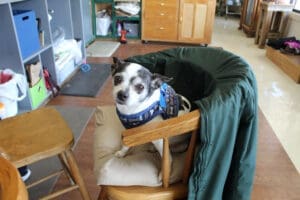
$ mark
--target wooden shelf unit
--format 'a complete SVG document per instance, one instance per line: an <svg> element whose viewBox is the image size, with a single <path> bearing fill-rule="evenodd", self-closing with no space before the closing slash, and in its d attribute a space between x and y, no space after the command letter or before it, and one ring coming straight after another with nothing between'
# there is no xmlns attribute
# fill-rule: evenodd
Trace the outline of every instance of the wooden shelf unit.
<svg viewBox="0 0 300 200"><path fill-rule="evenodd" d="M216 0L153 0L147 0L142 2L142 40L147 41L156 41L177 42L182 43L205 44L210 44L211 41L216 5Z"/></svg>
<svg viewBox="0 0 300 200"><path fill-rule="evenodd" d="M0 69L9 68L15 72L26 76L28 79L25 65L32 63L40 62L41 66L48 69L54 82L58 85L62 85L75 71L86 57L82 13L83 9L81 0L28 0L18 1L12 0L8 1L0 2L0 29L1 27L0 36L1 49L0 52ZM35 31L43 31L43 40L39 39L40 47L29 55L23 58L21 50L21 40L17 33L17 25L14 20L14 10L25 10L34 11L35 17L40 20L40 27L37 26L32 29ZM82 55L82 60L75 64L75 60L67 63L63 67L67 66L69 70L62 72L56 67L55 48L55 42L57 26L64 30L64 39L76 39L77 42ZM28 84L26 97L22 101L18 102L18 109L20 112L35 109L45 104L51 95L51 91L46 91L47 95L43 96L38 103L35 102L30 89L30 85ZM45 82L43 74L41 69L40 74L40 86L45 87ZM50 15L53 19L49 20L49 11L53 11ZM34 27L36 23L36 19L34 19ZM27 34L25 30L24 34Z"/></svg>
<svg viewBox="0 0 300 200"><path fill-rule="evenodd" d="M127 34L127 38L132 39L140 39L140 33L141 27L140 22L141 10L138 15L132 16L119 16L116 11L115 7L116 3L119 3L132 2L141 4L140 0L93 0L92 5L93 30L93 34L94 34L96 38L108 38L117 39L121 36L118 35L117 24L119 22L123 23L125 22L131 24L129 23L137 24L138 26L138 32L136 36L129 36ZM101 10L104 9L108 10L108 14L109 12L111 17L111 22L110 29L107 35L105 36L97 35L96 13Z"/></svg>

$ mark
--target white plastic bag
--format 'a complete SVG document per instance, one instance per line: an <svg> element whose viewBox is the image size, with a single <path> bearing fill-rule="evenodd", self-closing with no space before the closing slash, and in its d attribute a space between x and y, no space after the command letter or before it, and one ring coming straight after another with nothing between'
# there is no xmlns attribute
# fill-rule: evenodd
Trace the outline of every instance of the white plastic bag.
<svg viewBox="0 0 300 200"><path fill-rule="evenodd" d="M103 10L99 11L96 15L96 34L101 36L105 36L108 35L109 30L111 23L111 18L106 12L106 10Z"/></svg>
<svg viewBox="0 0 300 200"><path fill-rule="evenodd" d="M18 107L17 102L22 100L26 97L27 91L27 83L26 78L24 75L16 73L13 71L9 69L4 69L6 70L0 70L0 75L3 74L8 74L12 76L12 78L6 82L2 83L0 83L0 102L4 103L5 111L5 118L15 116L18 112Z"/></svg>

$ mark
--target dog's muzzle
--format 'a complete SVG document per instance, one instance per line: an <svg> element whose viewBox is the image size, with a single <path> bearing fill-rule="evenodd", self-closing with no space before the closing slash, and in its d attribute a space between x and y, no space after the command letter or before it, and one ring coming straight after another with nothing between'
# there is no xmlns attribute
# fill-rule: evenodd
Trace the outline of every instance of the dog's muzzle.
<svg viewBox="0 0 300 200"><path fill-rule="evenodd" d="M129 93L124 91L119 91L117 94L117 103L122 104L124 104L128 98L129 97Z"/></svg>

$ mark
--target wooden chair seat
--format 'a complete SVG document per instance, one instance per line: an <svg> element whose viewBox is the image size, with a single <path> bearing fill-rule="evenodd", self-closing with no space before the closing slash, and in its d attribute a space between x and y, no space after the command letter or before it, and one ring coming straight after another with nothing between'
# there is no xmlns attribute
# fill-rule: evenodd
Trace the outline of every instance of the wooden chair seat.
<svg viewBox="0 0 300 200"><path fill-rule="evenodd" d="M163 138L164 142L162 165L162 179L163 185L158 187L138 186L119 186L101 185L101 191L98 198L100 200L112 199L115 200L133 200L131 199L140 200L163 200L184 199L187 197L188 189L188 185L187 185L194 154L200 119L200 114L199 110L195 110L195 111L173 118L163 121L150 123L142 126L123 131L122 136L123 136L122 140L125 145L131 147L147 143L159 139ZM174 136L189 133L192 132L189 146L186 155L182 180L183 181L169 185L170 170L169 155L169 142L168 138Z"/></svg>
<svg viewBox="0 0 300 200"><path fill-rule="evenodd" d="M73 146L74 140L72 132L63 118L54 108L41 108L36 110L18 115L14 117L3 119L5 120L0 121L0 151L1 155L9 160L17 168L54 156L58 156L64 168L61 170L45 177L27 186L29 188L38 185L38 184L58 175L64 171L70 179L72 185L68 188L56 192L47 196L46 198L52 198L74 189L79 189L84 200L90 198L82 178L71 148Z"/></svg>
<svg viewBox="0 0 300 200"><path fill-rule="evenodd" d="M188 189L186 184L182 183L175 183L177 184L173 184L166 188L164 188L160 186L156 187L138 186L130 186L126 187L122 186L102 186L102 190L105 192L100 195L105 195L105 199L113 199L132 200L134 199L139 200L137 199L144 200L162 200L185 199L187 195Z"/></svg>

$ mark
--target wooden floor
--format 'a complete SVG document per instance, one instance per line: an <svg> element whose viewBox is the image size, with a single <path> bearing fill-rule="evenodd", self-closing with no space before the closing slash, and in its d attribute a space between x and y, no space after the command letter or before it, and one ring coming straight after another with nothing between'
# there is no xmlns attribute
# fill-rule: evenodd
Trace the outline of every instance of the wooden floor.
<svg viewBox="0 0 300 200"><path fill-rule="evenodd" d="M258 142L257 165L255 180L252 196L252 199L258 200L269 199L283 200L286 199L300 199L300 176L287 155L266 119L260 110L259 115L259 137ZM97 199L96 198L100 189L96 184L93 174L93 158L92 152L94 123L94 119L91 119L75 149L75 155L78 161L81 172L82 172L89 191L93 199ZM48 105L68 105L92 107L103 105L112 105L113 103L111 89L111 78L109 78L102 89L95 98L90 98L63 96L58 96L50 101ZM176 46L157 44L147 44L133 43L131 44L121 45L114 55L120 58L126 58L130 56L152 52L170 48ZM89 58L86 60L90 63L112 63L112 58ZM67 194L58 199L81 199L79 193L75 191ZM58 181L54 189L57 190L67 183L66 178L61 177Z"/></svg>

